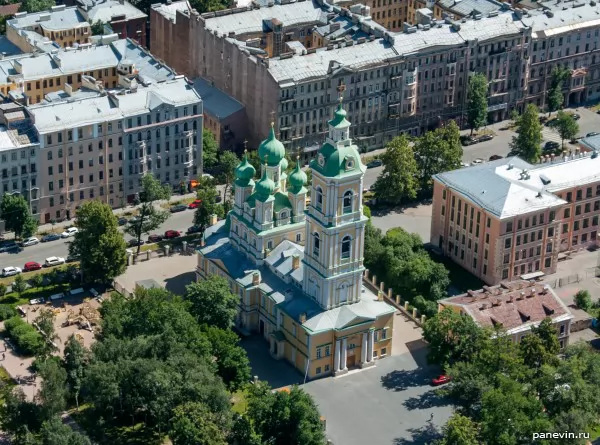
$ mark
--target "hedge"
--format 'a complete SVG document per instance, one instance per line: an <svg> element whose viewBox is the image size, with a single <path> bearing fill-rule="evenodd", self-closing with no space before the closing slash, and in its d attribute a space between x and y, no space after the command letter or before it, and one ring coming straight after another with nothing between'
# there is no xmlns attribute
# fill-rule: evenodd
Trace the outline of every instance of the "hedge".
<svg viewBox="0 0 600 445"><path fill-rule="evenodd" d="M17 315L17 313L13 306L8 304L0 304L0 321L3 321L13 317Z"/></svg>
<svg viewBox="0 0 600 445"><path fill-rule="evenodd" d="M41 350L44 345L44 341L40 333L31 325L27 323L21 318L18 315L7 320L4 325L7 332L20 352L25 355L36 355Z"/></svg>

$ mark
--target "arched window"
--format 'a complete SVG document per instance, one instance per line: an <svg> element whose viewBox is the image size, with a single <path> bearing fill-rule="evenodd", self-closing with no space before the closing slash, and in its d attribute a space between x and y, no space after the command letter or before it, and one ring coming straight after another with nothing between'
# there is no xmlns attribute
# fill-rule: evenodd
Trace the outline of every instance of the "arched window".
<svg viewBox="0 0 600 445"><path fill-rule="evenodd" d="M282 211L280 214L280 219L284 219L288 218L288 214L287 211Z"/></svg>
<svg viewBox="0 0 600 445"><path fill-rule="evenodd" d="M349 236L345 236L342 241L341 258L344 259L348 259L350 258L351 246L351 237Z"/></svg>
<svg viewBox="0 0 600 445"><path fill-rule="evenodd" d="M317 186L315 190L316 194L316 200L315 198L316 203L316 207L318 210L322 210L323 204L323 195L322 190L320 186Z"/></svg>
<svg viewBox="0 0 600 445"><path fill-rule="evenodd" d="M319 257L320 251L320 238L318 233L315 233L313 236L313 256L318 257Z"/></svg>
<svg viewBox="0 0 600 445"><path fill-rule="evenodd" d="M346 192L345 193L343 197L343 213L345 214L350 213L353 211L352 206L353 198L353 194L350 190Z"/></svg>

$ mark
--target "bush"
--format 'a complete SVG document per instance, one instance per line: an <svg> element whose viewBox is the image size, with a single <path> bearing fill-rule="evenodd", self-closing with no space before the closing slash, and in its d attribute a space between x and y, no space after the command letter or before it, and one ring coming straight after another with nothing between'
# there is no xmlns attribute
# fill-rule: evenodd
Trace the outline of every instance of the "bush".
<svg viewBox="0 0 600 445"><path fill-rule="evenodd" d="M5 330L12 339L19 351L25 355L36 355L43 347L43 343L44 341L41 335L35 328L24 321L19 316L15 316L5 321Z"/></svg>
<svg viewBox="0 0 600 445"><path fill-rule="evenodd" d="M8 319L13 317L17 315L17 313L15 309L10 305L6 304L0 304L0 321L8 320Z"/></svg>
<svg viewBox="0 0 600 445"><path fill-rule="evenodd" d="M575 304L581 309L585 311L589 311L590 310L592 306L592 302L591 297L588 291L586 290L581 290L575 294L574 300Z"/></svg>

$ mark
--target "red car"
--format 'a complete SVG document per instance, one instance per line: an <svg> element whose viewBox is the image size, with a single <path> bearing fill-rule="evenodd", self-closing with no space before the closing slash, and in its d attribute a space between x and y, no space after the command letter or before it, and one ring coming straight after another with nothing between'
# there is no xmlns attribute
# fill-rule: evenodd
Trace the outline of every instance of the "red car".
<svg viewBox="0 0 600 445"><path fill-rule="evenodd" d="M436 378L432 379L432 385L435 386L439 386L447 383L451 381L451 377L447 375L443 374Z"/></svg>
<svg viewBox="0 0 600 445"><path fill-rule="evenodd" d="M165 233L164 238L166 239L170 239L179 237L182 234L178 231L174 230L167 230Z"/></svg>
<svg viewBox="0 0 600 445"><path fill-rule="evenodd" d="M42 268L42 265L36 262L27 262L24 266L23 271L26 272L30 271L39 270Z"/></svg>
<svg viewBox="0 0 600 445"><path fill-rule="evenodd" d="M196 199L196 200L189 204L188 209L195 209L201 204L202 200L198 199Z"/></svg>

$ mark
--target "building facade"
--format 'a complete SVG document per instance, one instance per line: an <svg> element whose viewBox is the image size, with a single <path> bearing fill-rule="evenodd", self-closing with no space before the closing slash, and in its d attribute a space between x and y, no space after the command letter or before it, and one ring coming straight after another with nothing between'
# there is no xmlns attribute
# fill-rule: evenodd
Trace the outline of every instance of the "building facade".
<svg viewBox="0 0 600 445"><path fill-rule="evenodd" d="M117 33L120 39L130 39L143 46L147 46L146 27L147 15L125 0L78 0L77 5L80 12L87 19L89 23L95 23L100 22L109 25L113 33Z"/></svg>
<svg viewBox="0 0 600 445"><path fill-rule="evenodd" d="M135 76L124 74L129 70L124 66L118 66L122 77L132 82L130 90L108 91L87 76L82 79L88 86L77 92L68 92L43 103L29 108L39 140L39 175L38 179L40 220L45 223L73 217L78 206L89 199L100 199L115 209L131 202L140 190L141 178L146 174L153 174L161 183L171 185L174 190L188 190L189 182L202 174L202 101L195 91L183 76L146 86L136 83Z"/></svg>
<svg viewBox="0 0 600 445"><path fill-rule="evenodd" d="M202 76L246 106L252 131L250 142L256 143L265 137L272 110L287 151L313 157L327 136L325 120L335 109L339 85L345 85L344 99L348 105L348 113L354 123L352 136L360 149L380 148L399 133L420 134L451 119L462 125L467 101L467 89L470 72L482 72L489 82L488 106L490 122L505 119L513 109L520 110L529 102L545 108L547 87L553 67L561 65L571 71L572 77L564 85L565 104L573 104L600 97L600 58L595 54L600 26L594 18L600 9L595 2L583 4L561 3L551 10L514 10L507 4L486 14L476 13L462 19L436 19L432 13L420 14L413 25L403 25L402 32L382 31L376 28L369 34L355 38L343 38L322 48L306 47L306 33L315 23L313 11L318 10L358 20L350 11L325 3L296 2L257 9L245 8L223 12L199 15L182 4L169 6L168 13L157 7L151 14L153 51L179 71L193 77ZM263 36L263 17L277 17L282 24L286 51L282 53L268 49L269 36ZM283 21L293 13L297 18L295 22ZM258 34L246 33L247 29L257 29ZM302 44L307 50L293 51ZM188 52L181 52L177 48L188 48Z"/></svg>
<svg viewBox="0 0 600 445"><path fill-rule="evenodd" d="M447 298L439 301L439 309L449 308L463 315L471 317L482 328L500 329L516 343L518 343L545 319L549 318L555 328L561 350L569 344L571 323L574 317L563 301L558 297L550 286L542 285L532 282L518 280L491 287L486 286L482 289Z"/></svg>
<svg viewBox="0 0 600 445"><path fill-rule="evenodd" d="M199 280L215 274L223 276L229 281L232 291L240 297L236 327L243 333L257 333L269 342L270 352L275 358L287 360L309 379L346 373L349 368L372 366L375 360L391 354L394 309L383 301L383 295L375 295L362 285L365 218L362 213L362 180L366 169L350 137L350 125L341 104L328 124L327 140L312 163L311 202L307 201L306 176L297 163L294 171L288 172L284 145L276 139L274 126L258 149L262 163L259 181L254 182L255 170L245 158L236 170L235 204L228 217L228 223L207 238L206 245L199 249L196 274Z"/></svg>
<svg viewBox="0 0 600 445"><path fill-rule="evenodd" d="M596 152L586 153L573 152L561 158L544 159L540 164L532 165L517 158L510 158L439 174L434 176L433 216L431 230L431 241L444 254L489 285L523 277L527 279L555 272L559 257L565 253L600 244L598 240L598 226L600 214L600 159Z"/></svg>

